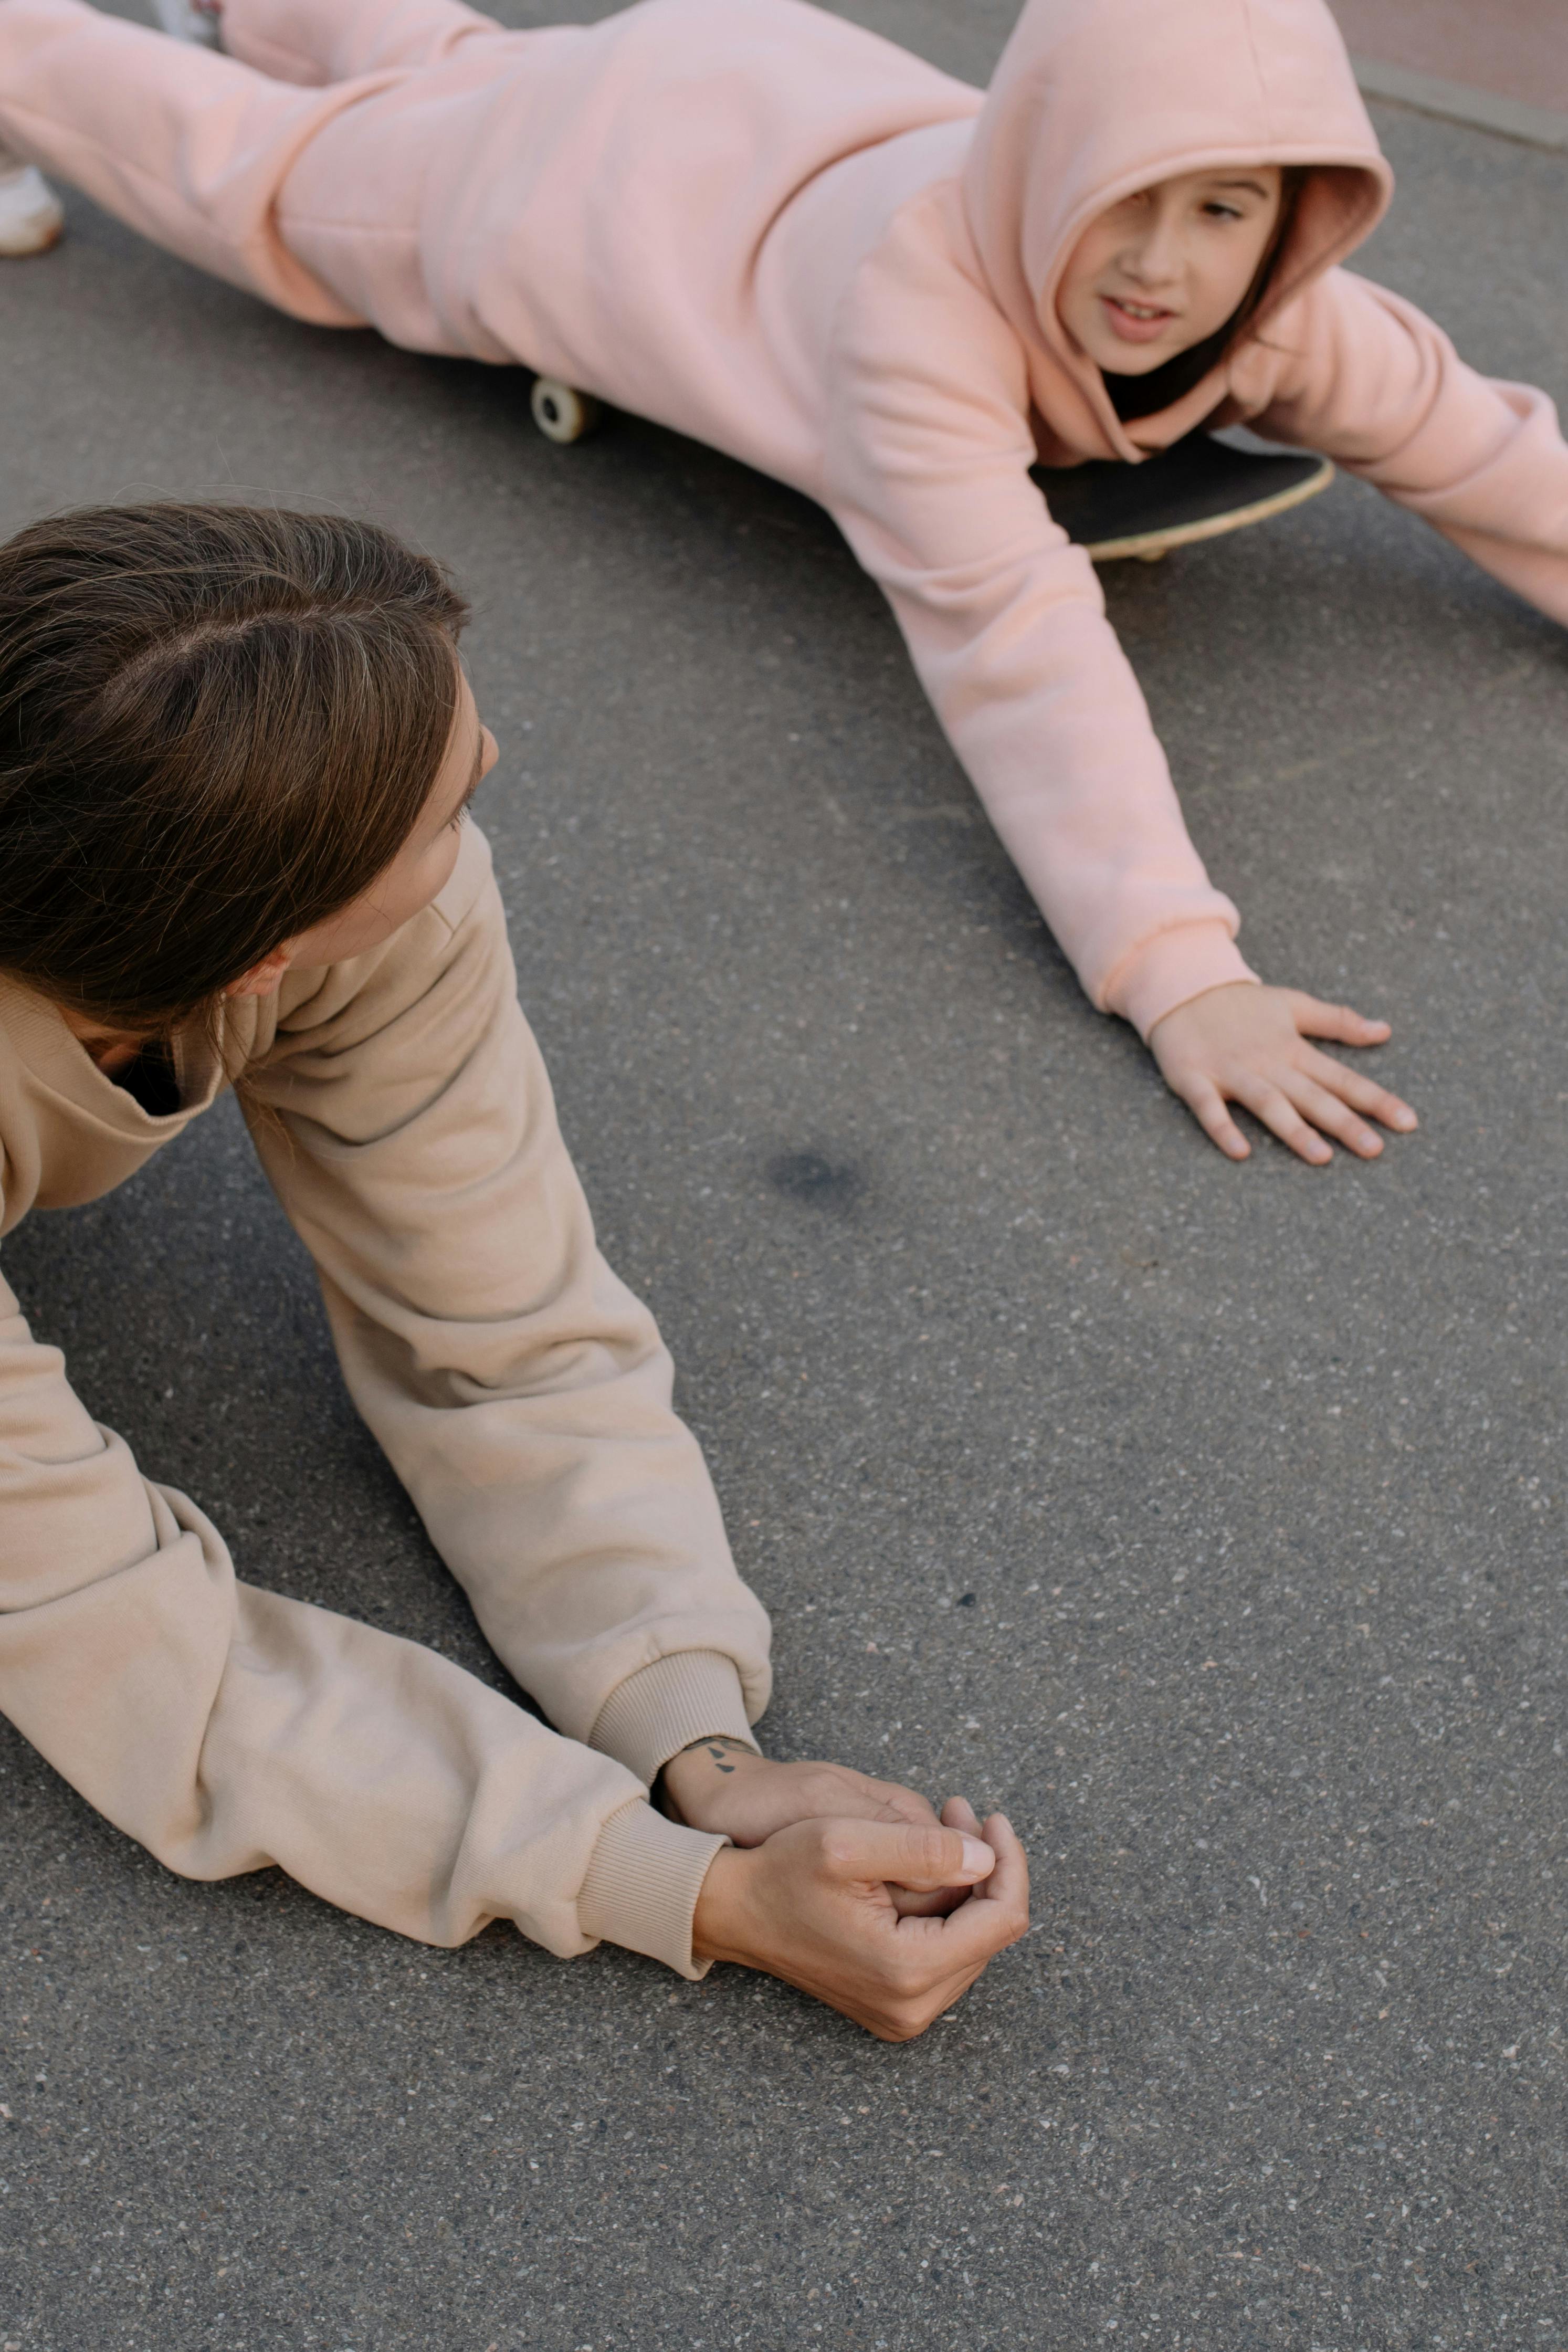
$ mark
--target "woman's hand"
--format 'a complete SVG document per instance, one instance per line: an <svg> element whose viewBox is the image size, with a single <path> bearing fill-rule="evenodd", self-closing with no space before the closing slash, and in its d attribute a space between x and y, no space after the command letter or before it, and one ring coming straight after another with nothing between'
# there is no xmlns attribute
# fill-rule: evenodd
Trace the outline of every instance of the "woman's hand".
<svg viewBox="0 0 1568 2352"><path fill-rule="evenodd" d="M662 1773L665 1794L674 1816L692 1827L726 1833L739 1846L756 1845L787 1827L809 1820L834 1817L934 1826L939 1817L928 1801L913 1790L828 1761L779 1762L763 1758L738 1740L722 1737L701 1740L671 1759ZM895 1884L890 1891L901 1915L929 1914L954 1906L967 1896L967 1884L939 1890L906 1888Z"/></svg>
<svg viewBox="0 0 1568 2352"><path fill-rule="evenodd" d="M716 1738L696 1742L673 1758L663 1769L664 1788L677 1818L693 1828L727 1833L737 1845L755 1846L786 1827L810 1819L829 1816L922 1825L936 1824L937 1814L926 1799L897 1784L877 1780L844 1766L824 1761L779 1762L766 1759L737 1739Z"/></svg>
<svg viewBox="0 0 1568 2352"><path fill-rule="evenodd" d="M1401 1133L1416 1129L1416 1113L1402 1100L1305 1041L1316 1036L1363 1048L1385 1042L1390 1025L1294 991L1239 982L1210 989L1166 1014L1155 1025L1148 1042L1168 1087L1187 1104L1210 1139L1233 1160L1249 1157L1250 1148L1226 1107L1238 1101L1306 1161L1321 1165L1333 1159L1326 1134L1364 1158L1376 1157L1384 1140L1365 1121L1371 1118Z"/></svg>
<svg viewBox="0 0 1568 2352"><path fill-rule="evenodd" d="M1028 1870L1022 1848L1004 1816L996 1813L980 1828L968 1806L955 1799L946 1807L948 1827L838 1818L798 1822L747 1851L733 1845L717 1851L697 1897L692 1943L697 1958L728 1961L777 1976L834 2008L882 2039L897 2042L915 2037L956 2000L996 1954L1028 1928ZM889 1883L935 1891L958 1885L973 1890L944 1916L900 1916Z"/></svg>

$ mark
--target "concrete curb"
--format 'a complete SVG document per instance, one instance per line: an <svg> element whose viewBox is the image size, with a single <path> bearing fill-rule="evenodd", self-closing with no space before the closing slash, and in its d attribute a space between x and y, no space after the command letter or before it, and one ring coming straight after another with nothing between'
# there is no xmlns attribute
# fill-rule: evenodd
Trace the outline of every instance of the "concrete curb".
<svg viewBox="0 0 1568 2352"><path fill-rule="evenodd" d="M1515 140L1568 152L1568 114L1534 107L1484 90L1400 67L1356 57L1353 59L1357 83L1364 96L1393 101L1427 112L1491 131Z"/></svg>

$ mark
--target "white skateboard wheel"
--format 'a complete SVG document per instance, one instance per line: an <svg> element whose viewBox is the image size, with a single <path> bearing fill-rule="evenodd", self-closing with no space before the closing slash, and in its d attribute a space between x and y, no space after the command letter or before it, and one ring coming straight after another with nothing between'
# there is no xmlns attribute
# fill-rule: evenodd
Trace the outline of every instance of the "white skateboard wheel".
<svg viewBox="0 0 1568 2352"><path fill-rule="evenodd" d="M19 258L47 251L59 240L63 227L63 211L57 196L35 167L12 165L5 151L0 149L0 257Z"/></svg>
<svg viewBox="0 0 1568 2352"><path fill-rule="evenodd" d="M554 443L564 445L577 441L591 430L599 420L599 404L591 397L562 381L541 375L536 379L529 396L532 417L540 433Z"/></svg>

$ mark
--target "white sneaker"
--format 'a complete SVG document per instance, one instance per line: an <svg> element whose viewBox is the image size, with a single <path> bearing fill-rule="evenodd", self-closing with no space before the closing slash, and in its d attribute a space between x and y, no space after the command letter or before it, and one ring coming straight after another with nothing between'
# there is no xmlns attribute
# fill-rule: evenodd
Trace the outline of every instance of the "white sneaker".
<svg viewBox="0 0 1568 2352"><path fill-rule="evenodd" d="M182 42L218 49L222 47L218 8L214 0L153 0L154 11L160 25L166 34Z"/></svg>
<svg viewBox="0 0 1568 2352"><path fill-rule="evenodd" d="M35 166L19 163L5 148L0 147L0 257L21 257L45 252L60 238L64 224L63 211L57 196Z"/></svg>

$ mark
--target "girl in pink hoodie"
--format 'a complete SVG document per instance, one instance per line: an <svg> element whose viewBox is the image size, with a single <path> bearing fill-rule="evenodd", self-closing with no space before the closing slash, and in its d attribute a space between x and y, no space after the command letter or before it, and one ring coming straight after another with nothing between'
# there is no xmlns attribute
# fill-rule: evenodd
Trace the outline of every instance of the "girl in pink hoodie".
<svg viewBox="0 0 1568 2352"><path fill-rule="evenodd" d="M1107 458L1137 465L1197 428L1239 424L1327 456L1434 524L1514 590L1568 623L1568 454L1543 394L1477 376L1420 311L1340 267L1381 217L1392 184L1323 0L1030 0L987 94L800 0L650 0L595 25L508 33L455 0L222 0L223 56L107 18L76 0L0 0L0 138L18 160L55 170L171 249L313 322L375 326L407 347L535 368L713 445L821 500L888 597L940 722L1092 1003L1132 1022L1222 1150L1248 1152L1226 1105L1240 1102L1309 1160L1381 1149L1368 1118L1412 1128L1409 1108L1309 1042L1378 1043L1386 1025L1256 980L1237 948L1238 911L1210 883L1186 832L1165 757L1085 554L1056 523L1030 470Z"/></svg>

